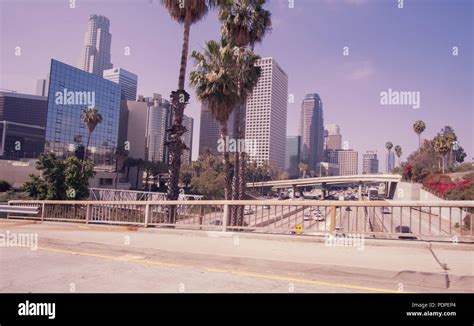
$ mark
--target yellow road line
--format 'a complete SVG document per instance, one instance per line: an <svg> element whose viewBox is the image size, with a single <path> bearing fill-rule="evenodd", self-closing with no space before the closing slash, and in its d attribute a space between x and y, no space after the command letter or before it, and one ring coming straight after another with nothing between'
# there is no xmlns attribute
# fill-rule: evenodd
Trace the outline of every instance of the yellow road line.
<svg viewBox="0 0 474 326"><path fill-rule="evenodd" d="M389 293L413 293L411 292L404 292L393 290L345 284L318 281L306 279L275 275L250 272L244 272L221 269L209 268L202 268L192 265L174 264L151 260L133 259L120 259L121 256L116 257L91 253L66 250L44 247L38 247L39 250L75 255L92 257L118 261L132 262L137 263L151 265L156 265L168 267L176 267L192 269L203 269L209 272L220 273L250 277L265 279L299 283L314 285L333 287L357 290L365 291Z"/></svg>

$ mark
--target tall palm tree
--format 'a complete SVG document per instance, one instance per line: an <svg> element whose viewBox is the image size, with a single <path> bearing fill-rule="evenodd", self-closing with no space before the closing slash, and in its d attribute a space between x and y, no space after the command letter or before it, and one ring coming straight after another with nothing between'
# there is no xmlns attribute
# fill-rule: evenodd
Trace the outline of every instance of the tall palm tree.
<svg viewBox="0 0 474 326"><path fill-rule="evenodd" d="M442 164L442 172L444 175L445 171L445 158L447 153L451 150L452 142L450 142L450 138L442 134L440 134L434 138L434 148L436 152L440 155Z"/></svg>
<svg viewBox="0 0 474 326"><path fill-rule="evenodd" d="M402 154L402 149L400 145L396 145L394 149L396 155L398 159L398 164L400 167L400 158Z"/></svg>
<svg viewBox="0 0 474 326"><path fill-rule="evenodd" d="M416 134L418 134L419 142L419 149L421 149L421 133L423 133L426 128L426 126L425 122L421 120L418 120L414 122L413 128Z"/></svg>
<svg viewBox="0 0 474 326"><path fill-rule="evenodd" d="M169 130L169 138L166 144L169 149L169 176L167 196L169 200L177 200L179 193L178 185L182 151L186 149L186 147L182 140L182 136L187 130L182 124L185 107L189 100L189 94L184 90L188 55L190 29L191 25L201 20L211 8L224 1L222 0L161 0L163 6L167 9L170 16L179 23L183 25L183 37L178 86L178 90L171 92L171 104L174 112L173 125ZM169 216L174 216L171 208Z"/></svg>
<svg viewBox="0 0 474 326"><path fill-rule="evenodd" d="M267 32L271 30L271 13L263 8L267 0L238 0L230 1L227 5L221 6L219 13L219 19L222 23L221 32L224 38L229 42L239 47L239 55L243 57L244 48L249 46L253 50L255 44L261 42ZM247 91L242 91L242 88L251 86L252 90L258 80L259 72L249 73L245 71L249 69L248 62L241 60L242 65L238 65L241 69L239 74L238 85L239 102L236 107L236 116L234 128L234 136L240 139L244 139L241 115L241 108L245 105L248 95ZM233 199L244 199L245 195L245 151L241 152L237 151L235 155L235 167L233 183Z"/></svg>
<svg viewBox="0 0 474 326"><path fill-rule="evenodd" d="M230 166L227 139L228 133L227 122L232 111L238 102L236 74L236 65L235 48L223 40L221 42L213 41L207 41L203 53L193 51L192 56L195 61L195 70L191 73L190 82L195 89L198 98L201 102L205 102L214 118L220 123L221 136L224 141L223 156L225 187L224 196L226 200L230 199Z"/></svg>
<svg viewBox="0 0 474 326"><path fill-rule="evenodd" d="M81 119L83 123L87 126L89 132L88 136L84 156L83 154L82 166L84 166L84 162L87 158L87 152L89 148L92 133L93 133L98 124L99 124L103 121L101 114L94 108L83 109L81 116Z"/></svg>
<svg viewBox="0 0 474 326"><path fill-rule="evenodd" d="M385 146L388 151L388 155L387 160L388 160L387 165L388 168L389 166L390 158L391 150L393 147L393 143L391 142L387 142L385 145ZM391 172L390 170L389 172Z"/></svg>

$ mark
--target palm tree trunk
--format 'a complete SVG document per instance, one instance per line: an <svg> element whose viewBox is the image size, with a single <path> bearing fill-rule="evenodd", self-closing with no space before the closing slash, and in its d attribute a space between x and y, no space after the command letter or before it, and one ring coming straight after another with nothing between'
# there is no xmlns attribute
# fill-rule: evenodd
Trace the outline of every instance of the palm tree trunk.
<svg viewBox="0 0 474 326"><path fill-rule="evenodd" d="M229 199L231 191L230 174L230 169L229 154L227 148L228 147L227 140L228 132L227 127L227 123L225 122L221 122L221 136L224 140L224 151L223 155L224 175L225 188L224 191L224 199L227 200Z"/></svg>
<svg viewBox="0 0 474 326"><path fill-rule="evenodd" d="M235 201L238 197L239 189L239 170L240 154L238 146L239 144L239 126L238 124L240 120L240 106L238 105L233 109L237 111L236 112L233 128L233 135L236 142L236 150L234 154L235 159L234 164L234 174L232 180L232 190L231 199ZM238 216L238 212L239 210L237 206L233 206L231 209L232 225L239 225Z"/></svg>
<svg viewBox="0 0 474 326"><path fill-rule="evenodd" d="M419 149L421 149L421 134L418 134L419 142Z"/></svg>
<svg viewBox="0 0 474 326"><path fill-rule="evenodd" d="M138 191L138 183L140 168L141 167L137 166L137 170L136 179L135 187Z"/></svg>
<svg viewBox="0 0 474 326"><path fill-rule="evenodd" d="M87 152L89 147L91 136L92 133L89 131L88 137L85 150L84 153L81 164L81 172L85 171L84 170L84 163L87 158Z"/></svg>
<svg viewBox="0 0 474 326"><path fill-rule="evenodd" d="M186 128L182 126L182 122L184 113L184 109L189 99L189 94L184 90L189 44L189 39L191 22L191 16L187 14L184 22L183 41L180 68L178 87L178 91L172 92L171 96L174 115L174 122L173 127L168 130L169 134L169 139L167 143L169 150L169 175L167 195L167 200L177 200L179 195L178 185L181 163L182 150L186 148L180 137L186 132ZM168 205L167 223L174 224L175 220L175 214L176 206L172 205Z"/></svg>

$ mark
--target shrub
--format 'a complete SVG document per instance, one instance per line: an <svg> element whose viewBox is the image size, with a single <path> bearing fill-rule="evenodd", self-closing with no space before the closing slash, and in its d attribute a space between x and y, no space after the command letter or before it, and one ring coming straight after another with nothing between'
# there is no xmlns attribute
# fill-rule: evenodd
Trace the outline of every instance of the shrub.
<svg viewBox="0 0 474 326"><path fill-rule="evenodd" d="M1 180L0 181L0 192L4 192L8 191L12 189L12 187L7 181Z"/></svg>

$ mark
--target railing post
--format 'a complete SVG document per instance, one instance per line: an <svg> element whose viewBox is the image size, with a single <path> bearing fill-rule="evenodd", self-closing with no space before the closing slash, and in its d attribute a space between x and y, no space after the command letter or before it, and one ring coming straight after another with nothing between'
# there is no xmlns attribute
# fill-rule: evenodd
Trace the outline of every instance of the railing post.
<svg viewBox="0 0 474 326"><path fill-rule="evenodd" d="M42 205L41 218L42 223L44 221L45 213L45 204L43 201Z"/></svg>
<svg viewBox="0 0 474 326"><path fill-rule="evenodd" d="M330 231L333 232L335 231L335 226L336 212L336 208L335 206L331 206L330 211Z"/></svg>
<svg viewBox="0 0 474 326"><path fill-rule="evenodd" d="M91 204L90 206L90 204L86 204L86 219L85 223L88 224L90 219Z"/></svg>
<svg viewBox="0 0 474 326"><path fill-rule="evenodd" d="M227 231L228 219L228 204L226 204L228 203L224 204L223 213L223 225L222 232L226 232Z"/></svg>
<svg viewBox="0 0 474 326"><path fill-rule="evenodd" d="M144 227L146 228L148 225L149 218L150 206L149 204L146 204L145 209L145 214Z"/></svg>
<svg viewBox="0 0 474 326"><path fill-rule="evenodd" d="M199 221L200 229L202 229L203 218L204 212L204 206L202 205L198 205L200 206L199 211Z"/></svg>

